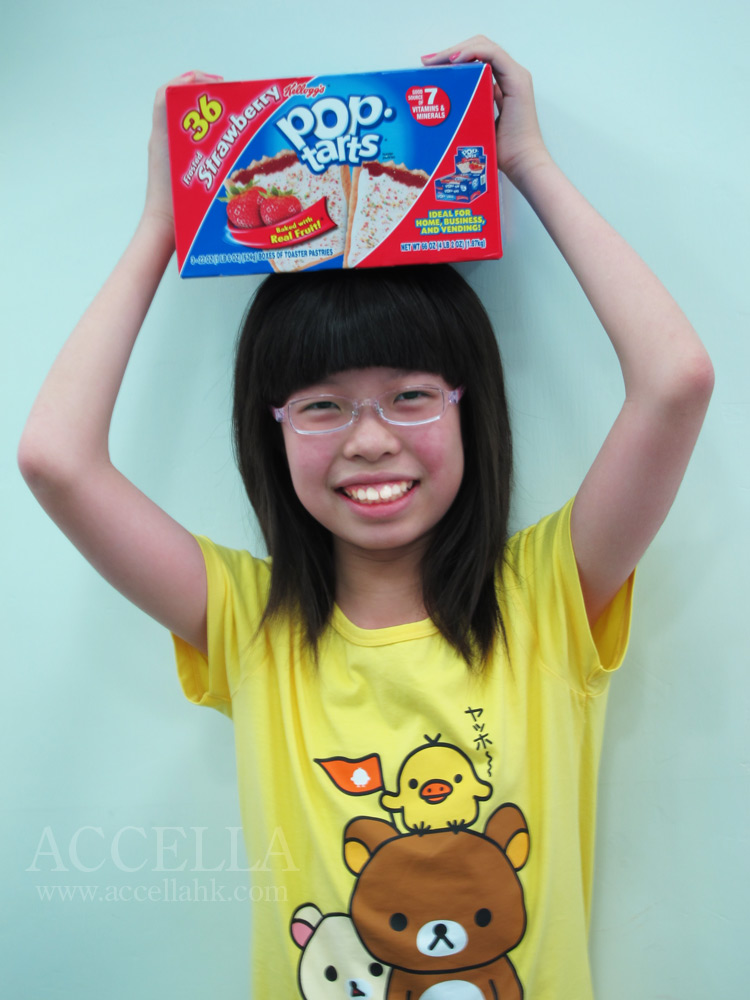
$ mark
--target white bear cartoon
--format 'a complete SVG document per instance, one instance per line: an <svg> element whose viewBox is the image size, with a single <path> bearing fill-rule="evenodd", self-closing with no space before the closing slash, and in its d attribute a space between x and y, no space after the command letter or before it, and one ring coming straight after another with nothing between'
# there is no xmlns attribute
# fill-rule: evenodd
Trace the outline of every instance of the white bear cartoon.
<svg viewBox="0 0 750 1000"><path fill-rule="evenodd" d="M313 903L306 903L296 909L292 917L290 931L292 938L302 951L298 971L298 982L301 994L307 1000L385 1000L390 967L375 960L364 948L348 914L335 913L323 915Z"/></svg>

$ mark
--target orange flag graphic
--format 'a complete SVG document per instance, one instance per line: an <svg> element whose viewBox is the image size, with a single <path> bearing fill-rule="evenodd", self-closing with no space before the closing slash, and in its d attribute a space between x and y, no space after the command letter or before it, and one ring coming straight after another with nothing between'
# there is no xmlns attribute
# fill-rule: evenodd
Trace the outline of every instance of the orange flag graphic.
<svg viewBox="0 0 750 1000"><path fill-rule="evenodd" d="M335 757L324 759L316 759L316 763L320 764L337 787L348 794L355 795L367 794L380 790L384 787L381 767L378 753L356 759L351 759L343 757Z"/></svg>

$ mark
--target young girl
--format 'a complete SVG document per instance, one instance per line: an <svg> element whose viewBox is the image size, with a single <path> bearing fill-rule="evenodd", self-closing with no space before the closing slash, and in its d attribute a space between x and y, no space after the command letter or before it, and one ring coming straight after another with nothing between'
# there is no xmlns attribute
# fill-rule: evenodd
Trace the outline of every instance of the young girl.
<svg viewBox="0 0 750 1000"><path fill-rule="evenodd" d="M253 996L370 997L555 1000L591 997L586 938L591 895L596 781L608 679L625 655L634 569L672 504L702 422L712 388L712 367L694 331L658 280L574 189L551 159L538 128L530 75L489 39L478 37L422 59L427 64L485 60L495 73L499 166L531 204L573 270L618 354L626 387L622 410L572 502L538 524L507 540L511 450L500 363L489 322L473 291L448 267L274 276L261 285L244 321L237 359L234 423L239 468L268 544L269 561L192 536L124 479L108 459L108 433L112 410L133 344L174 247L162 90L156 95L145 211L130 246L56 360L30 416L20 447L21 470L43 506L105 578L174 633L180 680L189 699L221 710L234 719L242 814L249 856L264 859L252 875L263 901L253 912ZM194 72L181 82L210 79Z"/></svg>

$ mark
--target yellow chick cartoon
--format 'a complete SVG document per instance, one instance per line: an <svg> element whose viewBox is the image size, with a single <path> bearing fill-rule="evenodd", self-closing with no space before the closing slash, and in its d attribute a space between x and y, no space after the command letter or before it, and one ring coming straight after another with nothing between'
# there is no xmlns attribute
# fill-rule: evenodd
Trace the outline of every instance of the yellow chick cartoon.
<svg viewBox="0 0 750 1000"><path fill-rule="evenodd" d="M381 794L380 805L391 813L402 813L404 826L411 832L423 833L429 830L451 829L456 832L473 824L478 816L479 802L488 799L492 792L492 785L478 777L470 760L464 752L451 744L439 742L439 735L433 740L426 736L427 743L408 754L400 767L396 793L385 792Z"/></svg>

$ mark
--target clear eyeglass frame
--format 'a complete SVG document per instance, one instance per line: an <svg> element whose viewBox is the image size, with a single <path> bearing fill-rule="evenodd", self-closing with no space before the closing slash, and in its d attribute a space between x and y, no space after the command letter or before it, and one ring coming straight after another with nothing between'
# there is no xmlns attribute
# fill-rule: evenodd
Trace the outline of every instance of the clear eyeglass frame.
<svg viewBox="0 0 750 1000"><path fill-rule="evenodd" d="M449 404L457 404L465 392L464 387L460 386L452 390L445 390L438 386L426 384L400 386L398 394L424 389L439 393L442 401L441 412L425 419L405 421L392 419L386 416L381 401L395 394L393 390L387 391L374 398L356 400L333 394L323 394L292 399L282 407L269 407L275 419L278 423L286 422L295 433L306 436L334 433L345 429L357 421L363 409L367 406L371 406L379 417L387 424L406 427L418 426L435 422L443 417ZM333 427L315 430L297 428L292 419L292 406L298 404L331 399L343 401L351 405L351 417L344 423Z"/></svg>

